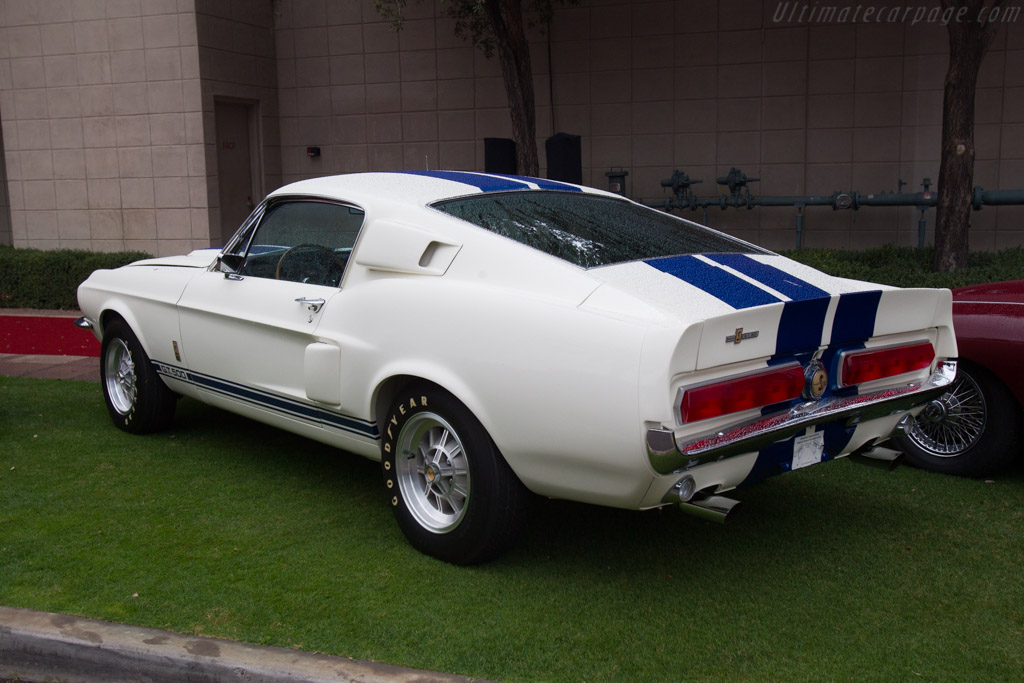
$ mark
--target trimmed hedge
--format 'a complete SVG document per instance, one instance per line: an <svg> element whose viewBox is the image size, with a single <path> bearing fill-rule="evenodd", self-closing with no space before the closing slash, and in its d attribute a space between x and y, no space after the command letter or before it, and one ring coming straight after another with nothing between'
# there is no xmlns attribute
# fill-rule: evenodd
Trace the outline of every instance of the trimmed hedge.
<svg viewBox="0 0 1024 683"><path fill-rule="evenodd" d="M142 252L99 253L81 250L62 250L44 251L33 249L20 249L4 246L0 248L0 308L25 308L70 310L78 307L76 296L78 285L96 269L111 269L152 256Z"/></svg>
<svg viewBox="0 0 1024 683"><path fill-rule="evenodd" d="M967 267L952 273L932 273L933 248L898 247L889 245L883 247L860 251L825 249L810 249L782 252L788 257L835 276L903 287L922 287L953 288L980 283L1024 279L1024 248L1017 247L997 252L977 252L969 254Z"/></svg>
<svg viewBox="0 0 1024 683"><path fill-rule="evenodd" d="M998 252L979 252L970 254L968 267L953 273L935 273L931 271L933 251L931 247L919 248L889 246L862 251L815 249L782 252L788 257L837 276L903 287L958 287L972 284L1005 280L1024 279L1024 248L1013 248ZM151 256L141 252L102 253L67 250L46 251L0 247L0 308L76 309L76 288L93 270L114 268Z"/></svg>

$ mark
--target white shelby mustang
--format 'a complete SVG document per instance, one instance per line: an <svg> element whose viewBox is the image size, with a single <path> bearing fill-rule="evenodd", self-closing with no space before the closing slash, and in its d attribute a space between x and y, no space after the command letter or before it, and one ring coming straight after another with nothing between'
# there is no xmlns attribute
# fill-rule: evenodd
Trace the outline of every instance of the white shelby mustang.
<svg viewBox="0 0 1024 683"><path fill-rule="evenodd" d="M783 472L846 455L879 455L876 446L903 429L911 413L946 389L956 370L949 290L904 290L833 277L723 234L601 191L547 180L466 172L360 173L296 182L269 195L222 250L204 250L93 273L79 289L82 320L102 342L102 384L110 415L121 429L143 433L168 426L178 396L187 396L382 462L384 489L402 530L417 549L453 563L473 563L493 558L509 547L521 531L533 494L637 510L679 503L688 511L723 520L735 504L718 494Z"/></svg>

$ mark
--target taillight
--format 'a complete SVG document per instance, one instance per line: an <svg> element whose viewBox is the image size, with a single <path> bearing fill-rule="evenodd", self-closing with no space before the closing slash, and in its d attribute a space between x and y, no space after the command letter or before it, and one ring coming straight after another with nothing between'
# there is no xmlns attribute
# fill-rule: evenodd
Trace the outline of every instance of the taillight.
<svg viewBox="0 0 1024 683"><path fill-rule="evenodd" d="M935 357L934 349L929 341L915 344L877 349L871 349L843 354L840 382L841 386L849 386L908 373L929 367Z"/></svg>
<svg viewBox="0 0 1024 683"><path fill-rule="evenodd" d="M797 364L688 389L683 394L680 409L681 422L687 423L738 412L795 399L802 394L805 382L803 368Z"/></svg>

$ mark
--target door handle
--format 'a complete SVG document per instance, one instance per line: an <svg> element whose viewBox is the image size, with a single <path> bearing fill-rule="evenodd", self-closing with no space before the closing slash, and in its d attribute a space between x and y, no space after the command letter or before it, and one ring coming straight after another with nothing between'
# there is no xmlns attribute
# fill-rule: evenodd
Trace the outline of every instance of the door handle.
<svg viewBox="0 0 1024 683"><path fill-rule="evenodd" d="M326 302L323 298L308 298L302 297L295 299L295 302L305 305L308 310L314 313L318 312Z"/></svg>

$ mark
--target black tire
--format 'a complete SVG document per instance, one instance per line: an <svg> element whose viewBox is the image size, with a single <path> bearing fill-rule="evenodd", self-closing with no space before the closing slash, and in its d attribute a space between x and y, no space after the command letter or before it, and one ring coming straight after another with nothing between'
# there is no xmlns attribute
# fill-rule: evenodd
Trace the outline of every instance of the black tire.
<svg viewBox="0 0 1024 683"><path fill-rule="evenodd" d="M992 372L968 361L960 360L956 379L950 390L927 406L917 417L906 435L898 440L911 464L925 470L961 476L977 477L990 475L1005 469L1018 457L1021 443L1021 409L1015 397Z"/></svg>
<svg viewBox="0 0 1024 683"><path fill-rule="evenodd" d="M410 543L421 552L453 564L466 565L488 561L507 551L518 539L525 527L532 495L514 474L485 430L471 413L453 396L433 385L423 383L408 386L397 395L382 426L382 466L386 492L399 526Z"/></svg>
<svg viewBox="0 0 1024 683"><path fill-rule="evenodd" d="M176 404L176 396L160 379L135 335L122 319L114 319L105 327L101 348L101 383L107 409L115 425L124 431L136 434L150 433L166 429L172 422Z"/></svg>

